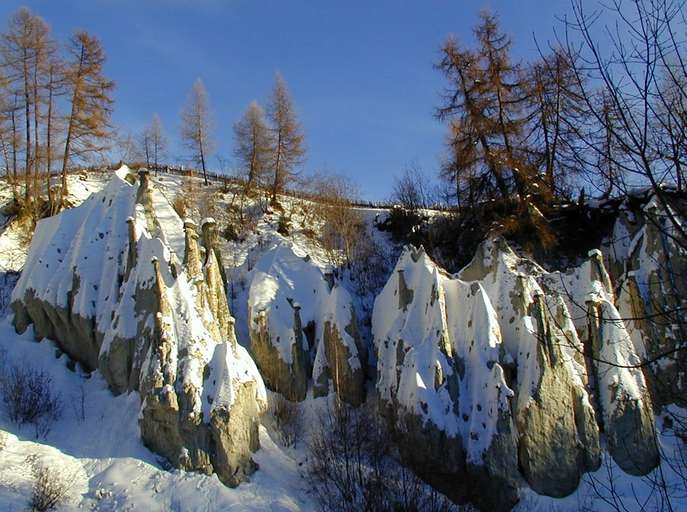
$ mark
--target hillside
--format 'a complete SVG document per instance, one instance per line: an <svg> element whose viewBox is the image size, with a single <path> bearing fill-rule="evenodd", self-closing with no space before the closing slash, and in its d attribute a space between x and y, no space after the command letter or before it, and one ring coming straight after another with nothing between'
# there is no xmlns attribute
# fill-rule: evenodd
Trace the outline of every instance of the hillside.
<svg viewBox="0 0 687 512"><path fill-rule="evenodd" d="M0 511L25 507L31 495L32 473L26 457L34 457L70 476L70 499L63 510L321 510L323 475L314 473L313 441L320 436L324 418L341 405L387 426L391 446L382 463L366 457L365 468L386 467L389 481L411 469L421 510L441 510L455 505L489 510L615 510L620 501L629 510L685 507L683 443L679 419L684 417L683 336L671 318L646 323L652 312L679 311L687 297L684 279L685 254L650 220L662 207L646 192L614 202L610 224L595 250L563 251L536 262L517 241L494 235L481 242L470 262L451 274L436 261L452 246L423 250L381 229L392 211L359 207L331 213L331 204L283 195L276 207L259 194L241 200L236 184L214 182L203 188L200 179L171 174L136 173L124 167L116 172L69 176L72 208L39 222L32 240L11 215L4 216L0 251L0 359L5 387L13 367L40 371L62 403L61 414L39 433L34 424L17 424L4 406L1 416ZM285 398L296 404L297 434L291 439L279 413ZM356 243L347 248L342 230L351 225ZM431 223L444 214L430 211L423 222ZM639 364L671 350L650 365ZM0 197L10 203L6 187Z"/></svg>

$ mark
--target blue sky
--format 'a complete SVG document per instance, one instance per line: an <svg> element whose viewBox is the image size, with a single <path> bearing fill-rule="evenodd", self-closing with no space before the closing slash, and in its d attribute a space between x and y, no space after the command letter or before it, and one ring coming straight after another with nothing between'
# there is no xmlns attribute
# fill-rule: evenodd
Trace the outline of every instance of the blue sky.
<svg viewBox="0 0 687 512"><path fill-rule="evenodd" d="M116 81L114 124L138 132L157 111L170 138L172 156L184 156L178 140L179 112L196 77L204 80L215 116L217 153L225 158L232 158L232 126L253 98L264 104L278 70L287 80L305 131L308 150L305 172L322 171L347 175L358 184L363 198L384 199L390 194L394 178L408 162L417 162L428 175L435 175L443 148L445 129L432 115L445 82L432 65L437 60L439 47L451 32L464 42L472 41L471 29L481 8L488 7L499 13L504 28L514 39L514 56L520 60L537 54L533 33L544 44L552 38L556 19L569 11L569 0L452 1L444 0L389 1L203 0L3 0L0 4L2 24L22 4L46 19L58 39L65 40L76 28L92 32L102 40L108 56L107 75ZM211 166L218 168L218 160L213 156Z"/></svg>

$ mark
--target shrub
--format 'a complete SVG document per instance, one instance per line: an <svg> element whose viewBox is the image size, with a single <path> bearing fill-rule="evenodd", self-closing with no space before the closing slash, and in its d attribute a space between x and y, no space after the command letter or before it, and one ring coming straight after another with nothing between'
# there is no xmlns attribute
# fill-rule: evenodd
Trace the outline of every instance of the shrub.
<svg viewBox="0 0 687 512"><path fill-rule="evenodd" d="M33 478L32 492L30 502L31 510L38 512L46 512L68 502L70 498L70 494L76 479L74 474L65 474L62 469L55 469L51 468L35 458L32 458L27 461L31 464L31 471Z"/></svg>
<svg viewBox="0 0 687 512"><path fill-rule="evenodd" d="M340 403L326 409L321 415L308 447L307 475L311 482L316 497L323 511L340 512L370 510L382 512L407 511L447 512L460 510L447 499L431 488L410 471L393 460L390 455L395 451L389 433L379 420L379 416L370 412L368 406L358 409Z"/></svg>
<svg viewBox="0 0 687 512"><path fill-rule="evenodd" d="M179 217L183 219L188 217L188 212L187 197L183 193L179 192L175 196L172 204L173 208L179 216Z"/></svg>
<svg viewBox="0 0 687 512"><path fill-rule="evenodd" d="M290 232L290 220L286 216L281 214L278 219L277 231L284 236L288 236Z"/></svg>
<svg viewBox="0 0 687 512"><path fill-rule="evenodd" d="M2 393L2 400L11 421L18 424L30 424L34 426L36 437L46 437L50 431L54 423L62 414L62 401L61 394L53 390L54 386L52 377L42 370L37 370L30 367L13 365L1 372L0 377L0 386Z"/></svg>
<svg viewBox="0 0 687 512"><path fill-rule="evenodd" d="M300 407L297 402L292 402L279 395L274 395L270 408L270 414L274 423L275 430L278 434L283 445L289 447L295 446L300 441L302 432L302 419Z"/></svg>

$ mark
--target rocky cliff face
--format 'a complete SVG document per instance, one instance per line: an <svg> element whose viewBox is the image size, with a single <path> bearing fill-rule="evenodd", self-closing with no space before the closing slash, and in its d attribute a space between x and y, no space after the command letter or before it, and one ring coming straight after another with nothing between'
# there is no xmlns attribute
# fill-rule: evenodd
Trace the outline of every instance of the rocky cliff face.
<svg viewBox="0 0 687 512"><path fill-rule="evenodd" d="M141 397L140 430L145 444L168 459L175 467L217 474L225 484L236 485L255 468L249 454L258 448L258 422L267 402L262 380L248 353L236 343L219 266L212 244L205 243L203 258L195 225L191 222L182 223L166 200L151 186L146 172L141 172L138 180L122 167L102 192L95 193L81 206L39 222L25 269L12 295L15 327L21 333L32 323L37 340L46 337L55 340L63 350L89 370L99 369L115 393L138 391ZM210 221L204 230L213 230Z"/></svg>
<svg viewBox="0 0 687 512"><path fill-rule="evenodd" d="M566 274L549 273L529 260L518 257L500 238L483 243L473 261L456 276L443 273L421 249L407 248L374 306L373 335L378 358L377 392L398 431L403 458L422 475L455 500L470 500L484 510L509 510L517 501L521 477L538 493L558 497L566 496L575 490L583 473L600 467L599 426L606 430L610 454L627 473L646 474L658 464L651 401L641 370L622 367L638 359L637 350L615 308L610 279L596 250L582 266Z"/></svg>
<svg viewBox="0 0 687 512"><path fill-rule="evenodd" d="M364 365L366 361L365 351L360 338L351 296L344 288L334 283L333 275L326 275L305 256L298 256L289 245L278 245L263 254L255 266L249 292L249 325L252 353L268 387L294 401L304 400L312 380L314 396L324 396L333 390L342 400L357 406L364 400Z"/></svg>
<svg viewBox="0 0 687 512"><path fill-rule="evenodd" d="M685 204L676 199L669 208L672 219L667 215L666 206L654 195L647 193L646 197L628 198L621 204L613 232L602 249L614 281L618 308L623 318L631 319L625 323L631 339L642 346L646 359L653 360L660 356L660 360L646 368L647 376L657 403L687 405L687 376L684 372L687 362L686 350L677 350L687 338L683 316L687 301L687 255L678 240L682 239L673 222L684 224L677 211L685 211Z"/></svg>

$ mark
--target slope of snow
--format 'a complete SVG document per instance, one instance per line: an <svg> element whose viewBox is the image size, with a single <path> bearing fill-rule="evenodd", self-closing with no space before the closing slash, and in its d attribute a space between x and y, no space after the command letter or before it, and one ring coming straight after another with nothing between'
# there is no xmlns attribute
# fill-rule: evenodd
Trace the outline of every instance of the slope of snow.
<svg viewBox="0 0 687 512"><path fill-rule="evenodd" d="M0 453L0 512L25 509L31 490L31 476L25 460L28 455L36 455L62 474L74 476L70 504L62 510L139 510L162 511L172 510L305 511L315 510L315 505L307 494L297 460L286 454L272 441L264 428L260 429L261 448L254 456L261 469L247 482L234 489L224 486L217 477L166 469L164 461L144 447L140 440L138 421L139 397L135 393L113 396L97 371L89 378L68 369L66 355L55 359L56 348L50 341L35 343L30 329L22 335L15 334L9 319L0 322L0 349L3 355L0 366L19 365L45 370L53 378L53 390L61 395L64 406L62 416L45 439L35 439L33 429L10 424L4 410L0 410L0 432L8 433L6 446ZM83 396L85 419L81 417L81 402Z"/></svg>

